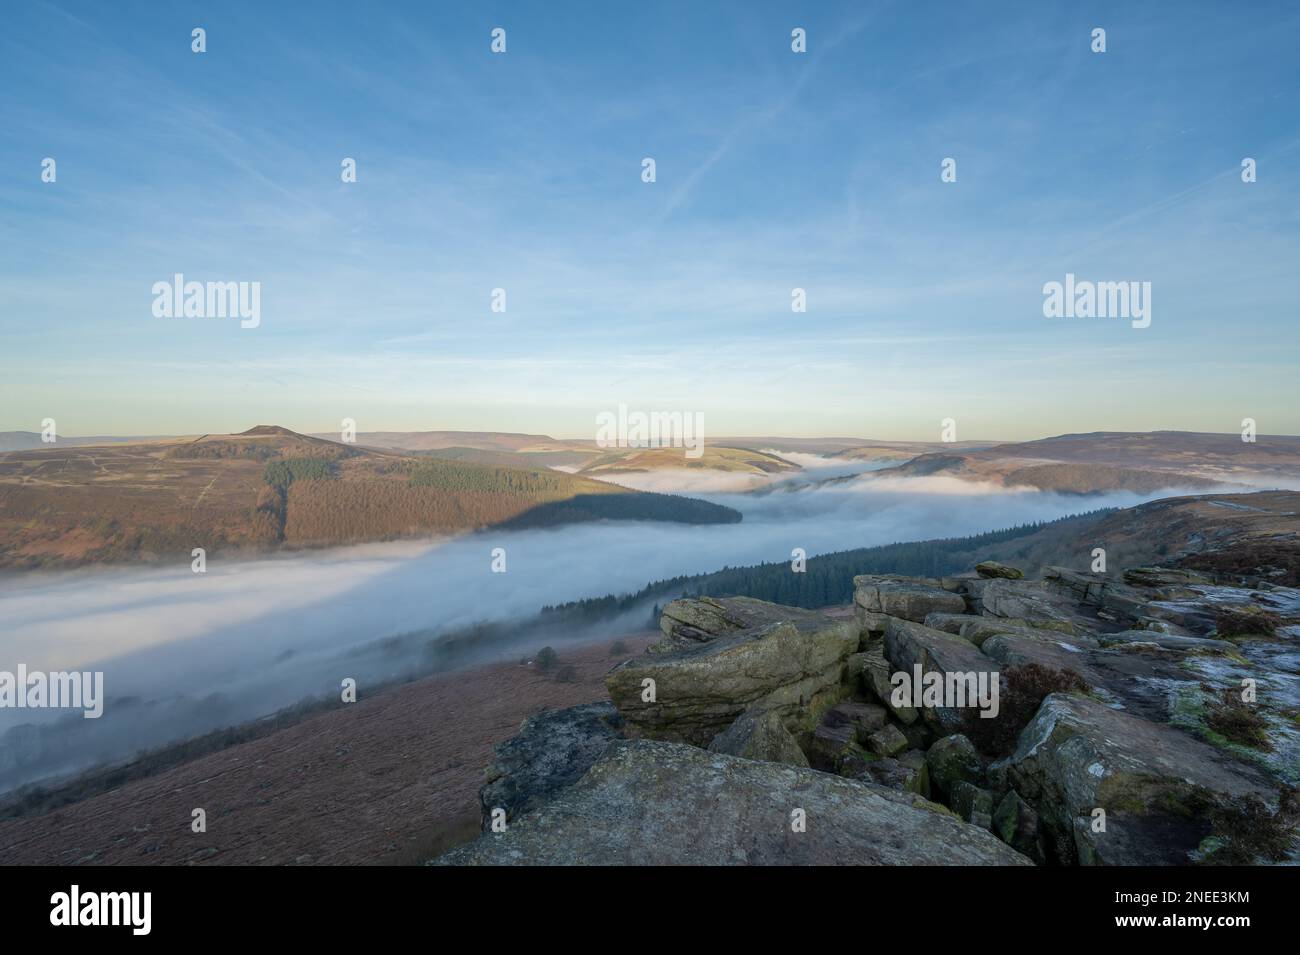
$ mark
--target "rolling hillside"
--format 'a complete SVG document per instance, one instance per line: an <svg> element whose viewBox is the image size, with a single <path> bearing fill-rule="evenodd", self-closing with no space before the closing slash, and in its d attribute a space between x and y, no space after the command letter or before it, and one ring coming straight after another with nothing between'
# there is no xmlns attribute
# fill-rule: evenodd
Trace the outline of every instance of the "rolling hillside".
<svg viewBox="0 0 1300 955"><path fill-rule="evenodd" d="M938 452L950 453L955 452L978 451L990 446L992 442L967 441L946 443L934 442L902 442L873 441L836 451L832 456L851 461L906 461L924 454Z"/></svg>
<svg viewBox="0 0 1300 955"><path fill-rule="evenodd" d="M579 473L593 475L685 469L690 470L709 470L734 473L765 475L799 471L799 466L775 455L746 448L723 447L710 445L704 448L700 457L691 458L680 448L620 449L604 453L583 467Z"/></svg>
<svg viewBox="0 0 1300 955"><path fill-rule="evenodd" d="M403 451L427 451L457 448L517 452L569 449L574 442L558 440L546 435L505 432L441 431L378 431L374 432L357 432L356 443L361 446ZM313 434L315 438L338 441L338 432Z"/></svg>
<svg viewBox="0 0 1300 955"><path fill-rule="evenodd" d="M139 560L188 559L191 550L263 552L288 547L319 546L465 532L492 525L536 526L605 519L727 523L741 520L734 510L689 498L645 493L541 468L500 467L341 444L272 426L259 426L241 434L207 435L144 443L44 448L0 454L0 568L38 568Z"/></svg>
<svg viewBox="0 0 1300 955"><path fill-rule="evenodd" d="M1257 435L1253 442L1245 442L1238 433L1221 434L1168 431L1149 432L1101 432L1064 435L1027 442L997 445L983 450L982 456L988 458L1030 459L1182 473L1213 480L1233 480L1249 475L1294 477L1300 474L1300 437L1285 435Z"/></svg>
<svg viewBox="0 0 1300 955"><path fill-rule="evenodd" d="M0 431L0 453L18 450L34 450L47 449L51 446L43 441L41 433L29 431ZM57 443L62 446L76 446L106 444L152 442L167 440L173 436L95 436L67 437L59 435Z"/></svg>
<svg viewBox="0 0 1300 955"><path fill-rule="evenodd" d="M1259 435L1255 442L1243 442L1240 436L1178 432L1121 433L1100 432L1070 435L968 450L953 446L921 454L886 472L891 477L939 475L1012 487L1028 487L1067 493L1088 494L1119 490L1147 493L1169 488L1196 490L1227 486L1285 486L1300 480L1300 437Z"/></svg>

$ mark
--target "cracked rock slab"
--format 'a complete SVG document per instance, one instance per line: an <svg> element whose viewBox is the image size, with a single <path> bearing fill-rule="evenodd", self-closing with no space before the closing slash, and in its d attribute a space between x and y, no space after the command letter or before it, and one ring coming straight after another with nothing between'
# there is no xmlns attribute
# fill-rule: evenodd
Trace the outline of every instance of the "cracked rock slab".
<svg viewBox="0 0 1300 955"><path fill-rule="evenodd" d="M741 759L679 744L643 740L615 742L581 780L509 826L504 833L490 833L435 860L440 865L1028 865L1030 861L984 829L965 823L945 809L916 795L807 769ZM800 810L805 831L795 831L793 811Z"/></svg>
<svg viewBox="0 0 1300 955"><path fill-rule="evenodd" d="M1059 861L1089 864L1185 864L1209 829L1208 812L1230 799L1256 795L1268 802L1276 799L1276 785L1262 771L1172 727L1136 717L1079 694L1050 694L1019 738L1016 751L1005 761L1013 787L1038 813ZM1105 830L1095 831L1094 810L1106 810Z"/></svg>
<svg viewBox="0 0 1300 955"><path fill-rule="evenodd" d="M750 706L778 712L787 729L796 735L812 731L825 709L843 699L850 690L843 682L846 658L858 649L859 633L854 623L804 611L793 611L786 620L736 632L684 650L636 657L611 670L605 680L612 700L624 718L627 736L685 742L705 747Z"/></svg>
<svg viewBox="0 0 1300 955"><path fill-rule="evenodd" d="M748 597L731 597L723 598L701 597L680 599L669 602L661 611L660 626L665 638L649 648L651 653L664 653L687 648L695 644L708 642L719 637L780 622L796 620L816 625L827 618L815 611L785 606Z"/></svg>
<svg viewBox="0 0 1300 955"><path fill-rule="evenodd" d="M931 613L960 614L966 613L966 604L962 595L945 590L936 583L882 576L862 575L853 578L855 605L868 615L877 613L921 623Z"/></svg>
<svg viewBox="0 0 1300 955"><path fill-rule="evenodd" d="M998 662L984 654L972 643L958 636L903 620L891 618L884 637L884 653L895 673L902 672L912 679L918 665L922 674L937 673L988 674L989 681L998 679ZM922 716L943 735L959 732L965 723L967 712L954 707L924 707Z"/></svg>
<svg viewBox="0 0 1300 955"><path fill-rule="evenodd" d="M497 808L505 809L508 821L535 807L556 791L578 780L601 755L610 741L620 735L622 720L612 703L605 701L543 712L525 720L517 735L497 745L493 762L487 771L485 784L480 791L481 823L484 832L489 830L492 811Z"/></svg>
<svg viewBox="0 0 1300 955"><path fill-rule="evenodd" d="M752 759L804 767L808 766L807 758L792 735L786 730L778 713L771 711L747 710L727 729L714 738L707 749L711 752Z"/></svg>

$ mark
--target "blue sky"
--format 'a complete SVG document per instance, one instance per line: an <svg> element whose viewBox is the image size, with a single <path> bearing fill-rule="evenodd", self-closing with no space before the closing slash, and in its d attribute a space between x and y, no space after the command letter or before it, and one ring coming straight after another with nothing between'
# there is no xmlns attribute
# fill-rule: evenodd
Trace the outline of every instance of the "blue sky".
<svg viewBox="0 0 1300 955"><path fill-rule="evenodd" d="M839 3L800 3L6 4L0 16L0 430L36 430L50 416L65 435L222 432L266 422L325 432L351 416L362 430L485 429L593 437L597 412L618 407L703 412L708 433L872 436L937 440L941 418L956 418L958 438L1025 438L1072 431L1174 429L1233 432L1250 415L1263 433L1299 433L1300 201L1300 9L1293 4ZM1044 318L1042 286L1070 272L1091 280L1152 282L1152 324ZM151 285L178 272L193 280L261 282L262 324L153 318ZM791 28L807 29L808 54L790 52ZM489 52L492 28L507 29L507 54ZM1258 182L1241 183L1241 158L1258 160ZM340 182L342 158L357 159L358 183ZM791 288L807 289L808 312L791 313ZM1090 30L1107 29L1107 53L1090 52ZM939 181L942 158L957 159L957 183ZM507 289L507 313L489 311L492 288ZM207 29L207 53L190 52L193 27ZM57 159L57 183L39 180L45 156ZM641 182L641 159L656 159L657 182Z"/></svg>

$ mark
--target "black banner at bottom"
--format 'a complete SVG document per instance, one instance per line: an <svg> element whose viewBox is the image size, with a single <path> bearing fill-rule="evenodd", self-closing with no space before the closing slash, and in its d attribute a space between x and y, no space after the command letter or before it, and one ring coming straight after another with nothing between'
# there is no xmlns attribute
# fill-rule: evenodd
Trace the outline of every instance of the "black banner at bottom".
<svg viewBox="0 0 1300 955"><path fill-rule="evenodd" d="M750 925L762 934L779 922L837 932L868 918L873 945L896 932L901 943L923 930L932 944L951 932L955 942L973 927L1012 920L1017 931L1041 929L1063 939L1156 933L1181 939L1195 933L1230 944L1236 933L1261 929L1279 932L1295 926L1295 871L1287 867L1255 868L1014 869L1010 868L620 869L284 868L10 868L4 870L0 918L7 939L76 932L80 941L216 941L283 937L296 942L366 940L440 927L489 931L494 939L512 931L585 947L582 936L606 928L641 934L678 917L699 924L700 941L715 937L730 943Z"/></svg>

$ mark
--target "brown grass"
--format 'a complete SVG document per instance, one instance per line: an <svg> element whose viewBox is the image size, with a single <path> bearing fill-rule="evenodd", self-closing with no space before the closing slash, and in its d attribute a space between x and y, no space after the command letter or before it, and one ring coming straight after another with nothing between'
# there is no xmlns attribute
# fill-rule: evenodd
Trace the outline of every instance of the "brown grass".
<svg viewBox="0 0 1300 955"><path fill-rule="evenodd" d="M1014 750L1020 734L1033 718L1046 696L1058 692L1088 692L1091 688L1077 673L1031 663L1007 667L1001 673L1001 685L998 716L990 719L980 717L977 710L967 712L965 734L982 753L991 756L1007 755Z"/></svg>
<svg viewBox="0 0 1300 955"><path fill-rule="evenodd" d="M503 663L421 679L314 714L272 733L208 753L46 813L0 822L0 858L11 864L410 864L474 836L479 812L477 794L495 745L516 733L523 719L543 708L559 708L608 698L603 677L612 665L608 642L564 651L565 662L574 667L575 682L559 682L534 666ZM208 832L194 835L189 828L192 808L207 809ZM632 653L640 653L657 634L622 638Z"/></svg>
<svg viewBox="0 0 1300 955"><path fill-rule="evenodd" d="M1206 726L1231 741L1250 747L1263 750L1272 750L1267 735L1267 722L1257 709L1241 699L1241 689L1229 687L1221 691L1207 703L1204 718Z"/></svg>

